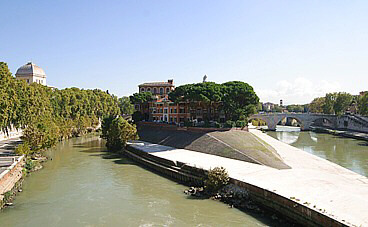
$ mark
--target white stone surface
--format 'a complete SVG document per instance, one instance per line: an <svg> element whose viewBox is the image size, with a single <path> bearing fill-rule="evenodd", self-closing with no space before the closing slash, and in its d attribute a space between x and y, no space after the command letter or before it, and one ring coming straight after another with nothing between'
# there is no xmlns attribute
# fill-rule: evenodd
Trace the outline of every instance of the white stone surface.
<svg viewBox="0 0 368 227"><path fill-rule="evenodd" d="M284 161L291 169L278 170L273 168L203 153L142 142L131 144L136 148L149 152L153 155L174 161L179 161L195 167L203 168L208 170L221 165L227 169L231 177L256 186L269 190L287 198L291 198L297 202L351 226L368 226L368 178L367 178L328 161L281 142L257 130L250 130L250 132L257 136L275 148Z"/></svg>

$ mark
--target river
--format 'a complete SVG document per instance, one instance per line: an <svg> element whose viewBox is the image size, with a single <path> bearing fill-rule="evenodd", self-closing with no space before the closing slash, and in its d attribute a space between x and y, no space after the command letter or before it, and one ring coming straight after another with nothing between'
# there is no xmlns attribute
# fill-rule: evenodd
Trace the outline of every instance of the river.
<svg viewBox="0 0 368 227"><path fill-rule="evenodd" d="M354 139L340 137L328 134L321 133L317 133L310 131L300 131L300 129L296 127L281 126L277 126L276 131L268 131L267 134L283 142L330 161L342 166L364 176L368 177L368 142Z"/></svg>
<svg viewBox="0 0 368 227"><path fill-rule="evenodd" d="M72 139L61 143L46 153L52 160L46 162L43 169L28 176L23 185L23 192L19 193L14 201L14 206L5 209L0 211L0 226L141 226L259 226L274 225L271 219L248 214L236 209L232 209L223 203L211 200L190 199L183 192L186 187L151 172L137 165L129 160L105 151L104 142L96 136L90 135L85 137Z"/></svg>

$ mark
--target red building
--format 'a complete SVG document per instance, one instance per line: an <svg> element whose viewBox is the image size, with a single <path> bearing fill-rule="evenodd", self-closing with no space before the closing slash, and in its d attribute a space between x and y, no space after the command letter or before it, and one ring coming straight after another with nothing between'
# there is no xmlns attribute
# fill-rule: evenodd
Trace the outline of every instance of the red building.
<svg viewBox="0 0 368 227"><path fill-rule="evenodd" d="M143 104L136 104L135 109L141 112L144 116L145 120L154 121L159 121L173 123L177 123L181 122L197 120L199 122L206 120L218 120L223 123L225 119L223 112L219 111L218 108L221 104L219 103L212 106L208 106L203 103L199 102L181 102L177 104L168 99L168 94L175 89L172 79L165 82L156 82L144 83L139 85L139 92L150 92L154 95L154 100Z"/></svg>
<svg viewBox="0 0 368 227"><path fill-rule="evenodd" d="M157 121L170 122L174 123L187 121L190 117L190 115L188 107L188 103L182 103L176 104L168 99L168 94L173 91L175 87L172 79L167 82L156 82L144 83L139 85L139 92L150 92L154 95L154 100L149 102L142 105L135 105L136 110L140 110L144 115L146 120Z"/></svg>

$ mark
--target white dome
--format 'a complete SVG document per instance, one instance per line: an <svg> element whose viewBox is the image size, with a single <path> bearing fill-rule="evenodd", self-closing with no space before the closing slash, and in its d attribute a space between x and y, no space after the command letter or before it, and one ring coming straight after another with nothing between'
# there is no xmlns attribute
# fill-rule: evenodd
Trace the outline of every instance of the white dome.
<svg viewBox="0 0 368 227"><path fill-rule="evenodd" d="M17 71L15 75L18 76L27 76L29 75L43 77L44 77L45 79L46 75L43 69L40 67L31 62L28 63L20 67Z"/></svg>

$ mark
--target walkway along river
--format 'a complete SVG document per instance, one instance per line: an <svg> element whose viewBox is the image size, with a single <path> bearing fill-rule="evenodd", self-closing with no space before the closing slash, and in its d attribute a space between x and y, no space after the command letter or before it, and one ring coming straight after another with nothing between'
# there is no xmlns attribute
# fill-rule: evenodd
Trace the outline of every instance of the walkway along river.
<svg viewBox="0 0 368 227"><path fill-rule="evenodd" d="M26 178L22 192L17 195L13 206L0 211L0 226L141 226L163 225L174 226L256 226L275 225L270 218L263 218L252 216L236 209L231 209L226 205L217 201L189 199L183 192L187 187L183 186L149 171L122 157L106 152L104 142L96 136L89 135L85 137L72 139L61 143L47 154L53 158L45 164L45 168Z"/></svg>
<svg viewBox="0 0 368 227"><path fill-rule="evenodd" d="M359 140L335 136L333 135L321 133L317 133L310 131L300 131L300 129L296 127L278 126L276 131L268 131L267 134L283 142L300 149L328 160L362 175L368 177L368 142Z"/></svg>

